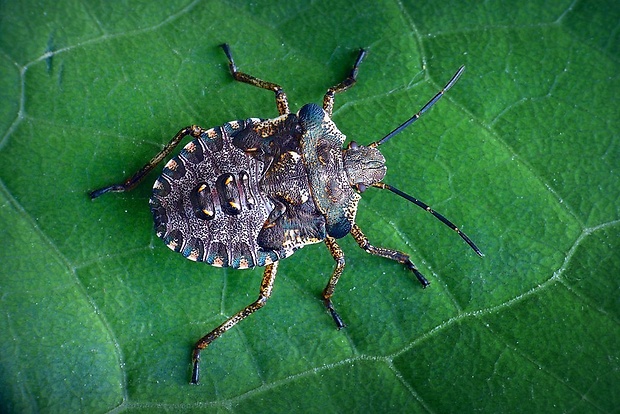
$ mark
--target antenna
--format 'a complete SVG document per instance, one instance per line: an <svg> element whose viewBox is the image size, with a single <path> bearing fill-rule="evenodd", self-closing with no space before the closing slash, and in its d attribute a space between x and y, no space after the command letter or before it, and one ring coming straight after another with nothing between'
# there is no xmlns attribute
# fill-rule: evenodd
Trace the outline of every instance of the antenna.
<svg viewBox="0 0 620 414"><path fill-rule="evenodd" d="M482 258L484 255L471 239L450 221L442 215L434 210L427 204L385 183L380 182L372 185L375 187L388 190L410 201L431 214L453 230Z"/></svg>
<svg viewBox="0 0 620 414"><path fill-rule="evenodd" d="M427 204L399 190L392 186L381 182L379 182L371 185L378 188L386 189L402 197L428 212L453 230L481 257L485 256L481 251L469 237L460 230L449 220L439 213L435 211ZM417 120L435 104L458 80L465 70L465 66L461 66L445 86L414 115L391 132L378 141L371 143L368 147L376 147L386 142Z"/></svg>
<svg viewBox="0 0 620 414"><path fill-rule="evenodd" d="M376 147L386 142L394 136L410 125L423 115L427 111L456 83L464 71L466 66L461 66L458 70L444 87L441 91L440 91L429 101L414 115L380 140L369 145L371 147Z"/></svg>

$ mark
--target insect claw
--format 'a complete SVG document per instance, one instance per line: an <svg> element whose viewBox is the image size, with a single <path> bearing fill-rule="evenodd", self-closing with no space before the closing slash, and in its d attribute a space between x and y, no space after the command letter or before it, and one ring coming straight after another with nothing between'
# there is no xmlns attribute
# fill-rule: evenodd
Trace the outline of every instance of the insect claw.
<svg viewBox="0 0 620 414"><path fill-rule="evenodd" d="M89 193L89 198L93 199L97 198L102 195L109 192L121 192L125 191L125 186L123 185L113 185L107 187L101 188L93 191Z"/></svg>
<svg viewBox="0 0 620 414"><path fill-rule="evenodd" d="M414 269L414 274L415 274L418 280L422 285L423 290L424 289L430 285L430 283L419 271L415 270Z"/></svg>
<svg viewBox="0 0 620 414"><path fill-rule="evenodd" d="M411 261L408 261L406 264L407 268L411 270L421 284L423 288L429 287L430 283Z"/></svg>
<svg viewBox="0 0 620 414"><path fill-rule="evenodd" d="M223 50L228 60L229 64L229 68L232 73L237 72L237 69L233 59L232 56L228 43L224 43L219 46L223 49Z"/></svg>
<svg viewBox="0 0 620 414"><path fill-rule="evenodd" d="M191 379L191 384L197 385L199 381L199 367L200 355L198 350L194 350L193 357L192 356L193 364Z"/></svg>
<svg viewBox="0 0 620 414"><path fill-rule="evenodd" d="M325 299L324 301L327 309L334 320L336 324L338 330L339 330L346 327L346 325L343 321L339 315L335 310L331 301L331 299Z"/></svg>

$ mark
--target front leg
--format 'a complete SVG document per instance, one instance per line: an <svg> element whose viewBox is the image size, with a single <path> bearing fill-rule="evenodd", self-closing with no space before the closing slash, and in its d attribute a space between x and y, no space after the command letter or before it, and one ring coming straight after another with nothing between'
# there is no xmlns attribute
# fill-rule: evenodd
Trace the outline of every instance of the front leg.
<svg viewBox="0 0 620 414"><path fill-rule="evenodd" d="M410 256L405 253L395 250L372 246L357 224L354 224L351 230L351 234L360 247L370 254L375 255L393 260L403 264L414 273L416 277L425 289L430 283L419 271L415 265L410 259Z"/></svg>
<svg viewBox="0 0 620 414"><path fill-rule="evenodd" d="M331 117L333 110L335 94L340 93L345 91L351 87L355 84L357 80L358 68L361 62L366 54L366 50L360 48L358 56L348 76L343 81L336 85L332 87L330 87L324 96L323 103L323 108L327 114Z"/></svg>

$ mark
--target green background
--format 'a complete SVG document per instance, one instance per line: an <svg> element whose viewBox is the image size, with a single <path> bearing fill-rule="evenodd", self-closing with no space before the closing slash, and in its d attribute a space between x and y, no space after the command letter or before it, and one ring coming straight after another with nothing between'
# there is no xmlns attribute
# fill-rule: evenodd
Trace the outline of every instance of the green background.
<svg viewBox="0 0 620 414"><path fill-rule="evenodd" d="M620 7L617 1L480 2L420 1L342 1L238 2L226 1L122 2L68 1L0 1L0 330L0 412L303 412L618 412L620 408L620 144L619 139ZM87 191L125 179L157 152L181 127L196 123L206 128L246 117L276 116L273 94L231 81L219 43L229 42L241 70L285 86L293 111L308 102L320 102L325 89L344 78L360 46L370 49L354 88L337 97L333 119L349 138L365 144L381 137L410 116L439 90L461 64L467 67L463 77L437 106L411 127L381 148L388 161L387 182L420 198L451 219L487 254L479 259L458 236L422 210L389 193L371 189L363 194L357 221L374 244L408 251L432 284L425 291L401 265L365 254L349 236L341 241L348 263L333 300L348 328L338 332L318 297L334 266L325 246L309 246L281 263L274 293L267 306L214 343L202 356L202 384L189 386L189 352L195 340L255 299L263 270L224 270L189 261L170 251L154 234L147 200L156 171L136 191L88 200Z"/></svg>

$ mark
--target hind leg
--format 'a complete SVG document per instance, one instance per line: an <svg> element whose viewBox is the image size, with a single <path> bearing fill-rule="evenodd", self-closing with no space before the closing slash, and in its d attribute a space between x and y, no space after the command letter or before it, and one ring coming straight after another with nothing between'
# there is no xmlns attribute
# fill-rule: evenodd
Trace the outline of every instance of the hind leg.
<svg viewBox="0 0 620 414"><path fill-rule="evenodd" d="M226 321L203 337L195 344L192 354L192 363L193 367L192 372L191 383L196 385L199 381L199 369L200 353L217 338L241 321L265 305L271 294L277 271L278 261L266 266L260 288L258 299L231 317Z"/></svg>

